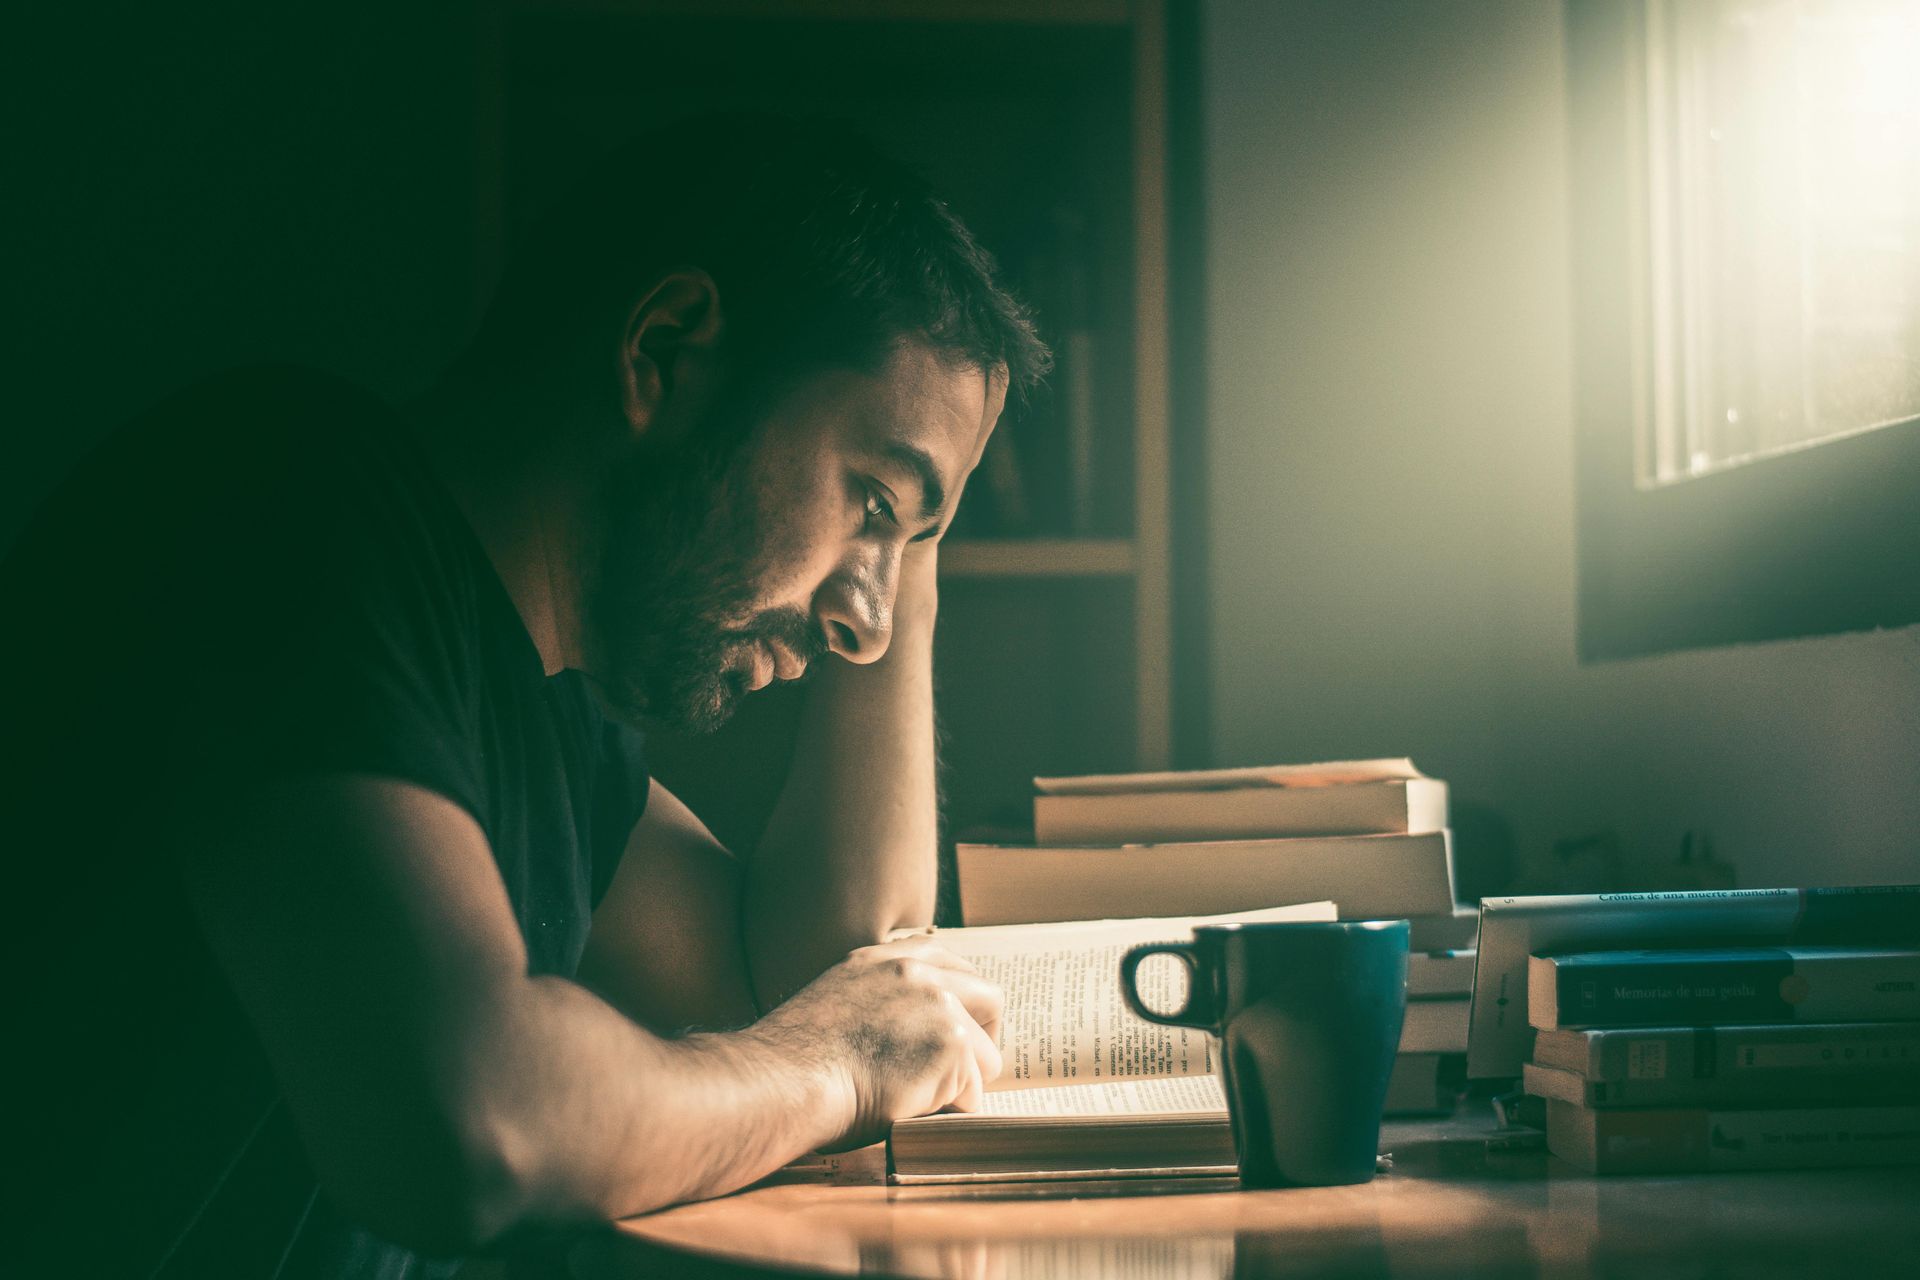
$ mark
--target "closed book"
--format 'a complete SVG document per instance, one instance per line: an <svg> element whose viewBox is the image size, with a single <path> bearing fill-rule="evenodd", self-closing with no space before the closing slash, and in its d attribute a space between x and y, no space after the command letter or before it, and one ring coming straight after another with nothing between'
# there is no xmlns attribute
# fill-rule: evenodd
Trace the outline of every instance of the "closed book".
<svg viewBox="0 0 1920 1280"><path fill-rule="evenodd" d="M1466 999L1439 999L1409 1002L1406 1006L1399 1046L1400 1053L1467 1053L1470 1022L1470 1001Z"/></svg>
<svg viewBox="0 0 1920 1280"><path fill-rule="evenodd" d="M1695 1077L1680 1076L1651 1079L1597 1080L1566 1069L1529 1063L1523 1067L1523 1087L1528 1094L1597 1109L1640 1107L1794 1107L1847 1104L1902 1104L1920 1097L1920 1069L1870 1075L1823 1073L1805 1070Z"/></svg>
<svg viewBox="0 0 1920 1280"><path fill-rule="evenodd" d="M1043 845L1222 840L1264 836L1377 834L1439 831L1447 826L1447 788L1442 781L1418 778L1311 787L1261 785L1222 790L1183 790L1037 795L1034 804L1035 841Z"/></svg>
<svg viewBox="0 0 1920 1280"><path fill-rule="evenodd" d="M1470 950L1458 951L1414 952L1409 955L1407 994L1408 1000L1439 999L1467 999L1471 996L1476 953Z"/></svg>
<svg viewBox="0 0 1920 1280"><path fill-rule="evenodd" d="M1316 789L1425 778L1408 758L1377 758L1373 759L1281 765L1243 766L1205 770L1184 770L1035 777L1033 781L1036 792L1045 795L1078 795L1181 791L1223 791L1257 786L1305 789Z"/></svg>
<svg viewBox="0 0 1920 1280"><path fill-rule="evenodd" d="M1290 902L1332 900L1342 919L1395 918L1452 911L1453 902L1452 862L1446 832L1435 833L1057 848L962 843L955 848L962 914L968 926L1168 915L1202 915L1255 909Z"/></svg>
<svg viewBox="0 0 1920 1280"><path fill-rule="evenodd" d="M1920 1162L1920 1105L1728 1109L1680 1108L1597 1110L1555 1100L1547 1102L1547 1142L1551 1153L1582 1170L1595 1173L1667 1173L1902 1164Z"/></svg>
<svg viewBox="0 0 1920 1280"><path fill-rule="evenodd" d="M1529 1018L1535 1027L1817 1022L1920 1019L1920 949L1808 946L1587 952L1530 959L1528 989Z"/></svg>
<svg viewBox="0 0 1920 1280"><path fill-rule="evenodd" d="M1726 945L1831 945L1920 946L1920 884L1796 889L1673 891L1485 898L1481 900L1469 1078L1516 1078L1529 1055L1534 1034L1528 1015L1528 956L1627 947Z"/></svg>
<svg viewBox="0 0 1920 1280"><path fill-rule="evenodd" d="M1920 1022L1835 1023L1641 1027L1610 1029L1552 1029L1537 1032L1532 1059L1540 1065L1564 1069L1597 1081L1613 1082L1819 1074L1856 1078L1878 1075L1900 1076L1920 1072Z"/></svg>

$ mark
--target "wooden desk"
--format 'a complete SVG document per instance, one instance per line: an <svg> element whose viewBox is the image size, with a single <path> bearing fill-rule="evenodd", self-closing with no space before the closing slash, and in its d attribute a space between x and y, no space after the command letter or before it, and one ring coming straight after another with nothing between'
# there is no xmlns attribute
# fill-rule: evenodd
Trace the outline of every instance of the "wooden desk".
<svg viewBox="0 0 1920 1280"><path fill-rule="evenodd" d="M1395 1153L1394 1170L1358 1187L1242 1192L1225 1183L1004 1184L988 1187L769 1186L628 1221L578 1251L575 1270L589 1280L650 1276L812 1274L979 1280L1112 1276L1136 1280L1213 1280L1217 1277L1691 1277L1920 1276L1920 1167L1598 1179L1578 1174L1541 1152L1489 1154L1484 1122L1457 1121L1388 1125L1382 1147Z"/></svg>

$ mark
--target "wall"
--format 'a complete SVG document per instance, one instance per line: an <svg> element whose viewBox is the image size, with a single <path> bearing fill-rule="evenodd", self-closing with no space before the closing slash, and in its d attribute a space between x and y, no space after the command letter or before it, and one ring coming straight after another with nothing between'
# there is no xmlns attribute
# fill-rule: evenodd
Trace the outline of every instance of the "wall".
<svg viewBox="0 0 1920 1280"><path fill-rule="evenodd" d="M1406 754L1509 822L1532 885L1567 878L1551 851L1556 841L1611 829L1637 883L1677 855L1683 831L1705 828L1746 885L1919 880L1920 630L1848 635L1581 667L1575 662L1564 72L1560 5L1541 0L1473 4L1206 0L1201 27L1207 216L1207 504L1208 573L1211 753L1218 763Z"/></svg>

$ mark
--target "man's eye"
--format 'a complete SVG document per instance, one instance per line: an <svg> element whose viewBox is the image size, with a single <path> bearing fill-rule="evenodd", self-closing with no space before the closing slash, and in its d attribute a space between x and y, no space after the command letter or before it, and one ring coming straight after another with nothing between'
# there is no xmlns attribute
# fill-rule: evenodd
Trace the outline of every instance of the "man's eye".
<svg viewBox="0 0 1920 1280"><path fill-rule="evenodd" d="M870 529L878 522L883 520L890 524L897 524L893 509L874 489L868 489L865 504L865 528Z"/></svg>

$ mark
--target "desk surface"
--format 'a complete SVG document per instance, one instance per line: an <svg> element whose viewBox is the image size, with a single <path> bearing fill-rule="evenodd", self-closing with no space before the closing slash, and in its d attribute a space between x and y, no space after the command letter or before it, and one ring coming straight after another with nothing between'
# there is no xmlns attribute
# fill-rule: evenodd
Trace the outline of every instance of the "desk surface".
<svg viewBox="0 0 1920 1280"><path fill-rule="evenodd" d="M1030 1277L1110 1276L1138 1280L1281 1276L1839 1276L1920 1275L1920 1167L1598 1179L1576 1173L1541 1152L1489 1153L1481 1123L1459 1121L1387 1125L1382 1148L1394 1152L1393 1170L1362 1186L1251 1192L1220 1182L1001 1184L989 1187L769 1186L632 1220L581 1250L575 1265L585 1277L766 1274L884 1275L932 1280L1026 1280Z"/></svg>

